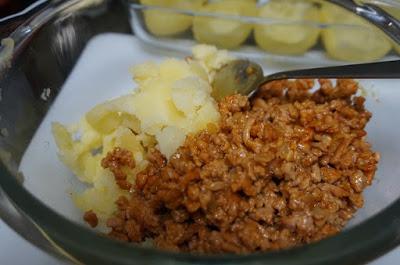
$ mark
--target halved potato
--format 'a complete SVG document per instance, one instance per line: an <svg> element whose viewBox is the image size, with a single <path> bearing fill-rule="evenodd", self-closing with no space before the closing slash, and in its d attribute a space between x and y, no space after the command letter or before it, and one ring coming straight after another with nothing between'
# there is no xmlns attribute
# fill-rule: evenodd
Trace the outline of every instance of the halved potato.
<svg viewBox="0 0 400 265"><path fill-rule="evenodd" d="M200 16L194 18L193 27L193 33L195 38L198 42L215 45L219 47L230 49L236 48L242 44L247 39L250 34L252 29L252 25L236 19L231 19ZM209 3L200 9L202 12L217 13L234 16L254 16L256 6L255 1L233 0L221 0L221 1Z"/></svg>
<svg viewBox="0 0 400 265"><path fill-rule="evenodd" d="M316 44L320 31L317 24L312 23L319 23L319 10L311 3L302 1L273 0L264 5L258 12L258 16L271 19L277 21L281 20L283 23L275 22L265 25L259 24L255 26L255 39L257 44L263 49L271 53L284 54L302 54Z"/></svg>
<svg viewBox="0 0 400 265"><path fill-rule="evenodd" d="M322 21L328 24L333 24L322 31L322 39L326 50L330 57L340 60L347 61L372 61L380 59L388 53L391 49L391 43L385 35L372 25L360 17L344 9L328 3L323 3L321 10L321 15Z"/></svg>
<svg viewBox="0 0 400 265"><path fill-rule="evenodd" d="M157 36L169 36L178 34L183 32L187 30L192 24L192 17L188 15L180 14L176 12L160 10L145 10L144 13L144 17L145 23L149 31L153 34ZM159 6L169 8L176 8L186 10L198 10L205 1L206 0L141 0L141 3L152 6Z"/></svg>
<svg viewBox="0 0 400 265"><path fill-rule="evenodd" d="M386 7L387 6L382 6L382 8L392 16L398 20L400 20L400 9L396 7L392 8ZM390 40L392 42L394 50L399 54L400 54L400 44L395 43L394 41Z"/></svg>

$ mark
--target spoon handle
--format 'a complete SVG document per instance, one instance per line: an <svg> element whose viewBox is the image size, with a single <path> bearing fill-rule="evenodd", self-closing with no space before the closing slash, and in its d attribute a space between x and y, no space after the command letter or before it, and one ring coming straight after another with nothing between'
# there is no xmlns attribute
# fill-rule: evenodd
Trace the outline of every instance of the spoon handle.
<svg viewBox="0 0 400 265"><path fill-rule="evenodd" d="M313 68L309 69L288 71L276 73L265 77L262 83L270 82L274 80L291 79L321 78L345 78L368 79L378 78L381 79L389 79L400 78L400 59L395 61L391 61L371 63L349 65L332 67L318 68Z"/></svg>

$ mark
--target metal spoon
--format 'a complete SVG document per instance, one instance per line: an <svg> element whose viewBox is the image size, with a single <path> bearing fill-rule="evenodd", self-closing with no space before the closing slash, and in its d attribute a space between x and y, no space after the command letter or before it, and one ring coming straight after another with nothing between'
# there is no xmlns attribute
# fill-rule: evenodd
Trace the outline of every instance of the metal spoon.
<svg viewBox="0 0 400 265"><path fill-rule="evenodd" d="M308 69L288 71L276 73L266 76L263 75L263 70L259 64L246 60L235 60L228 63L224 66L216 73L212 84L213 90L213 97L218 100L225 96L237 93L251 97L256 94L257 90L264 84L275 80L290 79L304 79L327 78L345 78L368 79L387 79L400 78L400 60L372 63L357 64L341 66Z"/></svg>
<svg viewBox="0 0 400 265"><path fill-rule="evenodd" d="M393 9L393 8L400 7L399 1L389 0L326 0L326 1L339 6L346 9L363 18L371 23L381 30L396 43L400 44L400 21L395 18L383 9L380 7L385 5Z"/></svg>

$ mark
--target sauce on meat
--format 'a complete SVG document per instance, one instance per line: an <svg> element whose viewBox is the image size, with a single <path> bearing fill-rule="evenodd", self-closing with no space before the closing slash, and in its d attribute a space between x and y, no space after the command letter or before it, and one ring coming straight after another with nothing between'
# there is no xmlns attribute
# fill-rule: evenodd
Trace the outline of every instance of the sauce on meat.
<svg viewBox="0 0 400 265"><path fill-rule="evenodd" d="M111 229L110 236L124 241L141 242L152 238L156 247L176 251L203 253L244 253L282 249L313 242L338 233L363 203L362 191L372 182L379 158L365 138L366 134L365 127L372 115L364 107L364 98L355 96L358 86L354 80L338 80L335 86L328 80L319 80L320 88L311 94L310 90L315 85L313 80L273 81L262 88L258 96L251 103L245 96L235 95L224 98L219 104L221 118L219 126L188 137L185 142L168 161L157 150L153 150L147 158L149 166L137 175L129 197L120 197L117 202L118 210L106 223ZM113 172L118 172L118 162L110 165L109 161L117 161L114 156L121 157L121 151L125 161L131 161L123 149L117 149L103 160L103 166L113 166ZM125 177L115 176L117 181L126 181Z"/></svg>

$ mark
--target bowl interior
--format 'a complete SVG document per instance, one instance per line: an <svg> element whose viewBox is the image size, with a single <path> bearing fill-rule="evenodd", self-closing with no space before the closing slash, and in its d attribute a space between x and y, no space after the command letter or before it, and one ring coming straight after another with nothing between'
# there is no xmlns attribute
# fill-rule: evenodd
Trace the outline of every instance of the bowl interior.
<svg viewBox="0 0 400 265"><path fill-rule="evenodd" d="M165 57L177 56L182 58L187 54L153 48L145 45L131 34L127 17L122 6L118 5L109 9L99 8L83 13L57 17L45 25L23 49L19 50L11 68L0 75L1 100L0 105L0 157L8 169L15 175L23 178L23 186L43 203L58 213L78 224L83 224L81 212L74 206L70 197L72 192L85 188L58 159L56 146L51 133L51 123L56 121L68 124L76 122L93 106L103 101L132 91L135 87L129 72L130 66L149 60L158 61ZM375 150L381 153L381 159L373 184L365 192L365 205L358 212L347 228L357 225L381 211L399 198L400 182L400 165L397 158L400 153L400 141L396 140L400 132L400 114L400 92L397 88L400 80L365 80L360 82L367 100L367 108L372 112L373 116L367 128L369 141ZM266 74L282 70L304 67L319 64L318 58L299 63L288 60L259 61L263 66Z"/></svg>
<svg viewBox="0 0 400 265"><path fill-rule="evenodd" d="M57 149L51 133L51 123L56 121L66 124L76 123L88 111L97 104L104 101L134 91L135 85L128 70L132 65L151 60L158 61L165 57L178 55L172 53L156 51L145 47L134 36L125 34L108 34L98 35L90 40L71 73L63 85L56 99L41 123L24 154L19 168L25 179L24 186L54 210L77 222L82 222L81 214L72 203L69 195L74 191L80 190L84 187L62 163L57 156ZM367 108L374 114L367 128L368 134L368 140L381 155L381 160L372 186L365 191L365 206L357 212L356 216L349 225L354 225L374 215L398 198L400 167L397 162L397 154L400 154L400 143L395 139L400 133L400 128L394 125L400 123L400 117L394 114L400 111L400 107L397 103L400 99L400 92L396 87L398 80L365 80L361 82L363 89L362 93L367 97ZM281 67L264 66L264 71L269 74L291 66ZM47 91L43 88L43 97ZM108 52L111 46L113 53Z"/></svg>

